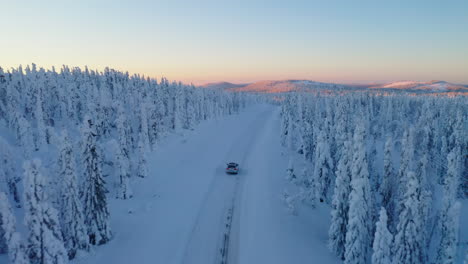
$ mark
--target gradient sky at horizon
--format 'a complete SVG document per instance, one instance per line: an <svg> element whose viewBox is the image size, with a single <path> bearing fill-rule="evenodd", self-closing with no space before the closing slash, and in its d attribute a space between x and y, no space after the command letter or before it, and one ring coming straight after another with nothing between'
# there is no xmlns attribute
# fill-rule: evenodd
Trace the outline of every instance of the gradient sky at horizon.
<svg viewBox="0 0 468 264"><path fill-rule="evenodd" d="M0 0L0 67L7 68L34 63L46 68L63 65L88 67L100 70L107 66L132 73L138 73L157 78L164 76L170 79L198 84L217 81L246 82L271 79L306 79L337 82L378 82L400 80L444 80L457 83L468 83L468 0L438 1L434 0L388 1L357 0L305 1L202 1L152 1L148 0L120 1L101 0L61 1L10 1Z"/></svg>

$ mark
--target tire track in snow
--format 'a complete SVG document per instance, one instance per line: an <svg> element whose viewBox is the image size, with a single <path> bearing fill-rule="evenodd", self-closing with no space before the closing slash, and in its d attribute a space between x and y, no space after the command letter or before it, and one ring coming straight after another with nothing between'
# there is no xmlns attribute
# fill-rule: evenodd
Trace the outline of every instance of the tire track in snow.
<svg viewBox="0 0 468 264"><path fill-rule="evenodd" d="M221 256L221 260L220 263L223 264L227 264L228 262L229 245L230 239L230 235L232 223L232 219L233 215L234 207L231 207L228 211L227 215L226 224L226 229L223 235L223 239L222 246L220 252Z"/></svg>

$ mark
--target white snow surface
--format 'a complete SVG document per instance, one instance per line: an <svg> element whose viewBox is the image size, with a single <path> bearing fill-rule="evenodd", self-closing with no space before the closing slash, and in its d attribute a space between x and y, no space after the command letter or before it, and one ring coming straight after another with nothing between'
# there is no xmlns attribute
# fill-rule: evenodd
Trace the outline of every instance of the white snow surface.
<svg viewBox="0 0 468 264"><path fill-rule="evenodd" d="M330 253L326 246L330 214L327 206L319 206L315 209L300 205L299 215L290 215L281 198L281 194L284 187L284 173L287 167L287 156L282 155L279 133L279 108L271 105L257 105L246 109L240 114L202 123L193 131L184 131L185 135L171 135L148 157L149 177L144 179L132 178L134 197L129 200L117 200L109 196L112 229L114 237L108 244L95 248L91 253L81 255L71 263L107 263L160 263L164 264L181 263L222 263L222 259L228 263L270 263L339 263L338 259ZM225 163L230 161L239 162L241 172L237 175L228 175L224 173ZM233 217L229 232L226 223L231 208ZM228 248L225 259L220 254L222 246ZM230 240L224 241L224 233L229 233Z"/></svg>
<svg viewBox="0 0 468 264"><path fill-rule="evenodd" d="M396 88L410 86L414 86L422 84L422 82L410 81L397 81L399 82L394 82L386 84L381 87L386 88Z"/></svg>
<svg viewBox="0 0 468 264"><path fill-rule="evenodd" d="M375 86L370 88L387 88L402 89L425 90L431 90L437 92L441 92L449 90L454 90L467 89L461 85L450 83L443 81L431 81L427 82L407 81L397 81L399 82L394 82L386 84L380 85Z"/></svg>

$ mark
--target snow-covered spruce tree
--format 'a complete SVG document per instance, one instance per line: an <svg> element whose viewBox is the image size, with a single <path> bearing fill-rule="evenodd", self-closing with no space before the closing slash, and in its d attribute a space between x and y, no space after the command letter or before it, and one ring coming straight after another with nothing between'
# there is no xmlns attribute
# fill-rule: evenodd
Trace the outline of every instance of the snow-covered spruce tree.
<svg viewBox="0 0 468 264"><path fill-rule="evenodd" d="M0 192L0 227L3 231L3 235L2 239L4 239L7 249L10 261L15 264L28 264L29 261L26 255L25 248L20 235L16 230L16 220L11 210L11 208L8 202L8 198L5 194Z"/></svg>
<svg viewBox="0 0 468 264"><path fill-rule="evenodd" d="M130 184L130 179L129 181L131 171L130 162L130 152L129 141L128 139L130 135L127 130L128 124L123 107L119 104L118 111L118 117L116 123L117 128L119 137L119 149L116 155L119 181L119 185L116 198L125 199L130 199L133 195Z"/></svg>
<svg viewBox="0 0 468 264"><path fill-rule="evenodd" d="M36 131L35 144L36 150L38 150L47 144L46 137L46 129L44 121L43 108L43 95L42 88L38 86L36 93L36 111L34 112L36 120Z"/></svg>
<svg viewBox="0 0 468 264"><path fill-rule="evenodd" d="M293 119L290 112L290 114L288 116L288 125L286 139L286 145L289 150L293 150L295 145L294 142L294 128Z"/></svg>
<svg viewBox="0 0 468 264"><path fill-rule="evenodd" d="M374 237L373 248L372 260L372 264L392 264L392 251L391 253L392 246L392 242L393 238L392 235L388 229L387 222L387 215L386 211L383 206L380 211L379 221L376 224L376 229Z"/></svg>
<svg viewBox="0 0 468 264"><path fill-rule="evenodd" d="M137 167L139 177L144 178L148 176L147 159L147 145L145 145L144 141L145 140L140 137L140 139L138 145L138 169Z"/></svg>
<svg viewBox="0 0 468 264"><path fill-rule="evenodd" d="M348 223L346 229L345 260L344 264L355 264L366 263L369 257L370 248L372 240L371 227L371 222L372 216L371 211L373 207L371 198L368 167L365 146L365 127L362 121L357 124L354 134L353 145L353 158L351 164L351 190L349 200Z"/></svg>
<svg viewBox="0 0 468 264"><path fill-rule="evenodd" d="M142 144L145 146L150 146L150 141L148 123L148 119L147 115L148 109L146 102L142 102L141 104L140 111L140 126L139 141L142 141Z"/></svg>
<svg viewBox="0 0 468 264"><path fill-rule="evenodd" d="M109 224L109 218L110 216L108 211L106 194L107 192L101 169L101 154L96 142L96 133L92 121L89 117L85 116L82 131L82 143L83 149L82 154L84 170L84 221L89 239L90 244L94 245L107 243L111 238L111 230Z"/></svg>
<svg viewBox="0 0 468 264"><path fill-rule="evenodd" d="M172 95L172 100L173 104L172 105L173 109L172 110L173 115L172 124L172 128L175 132L179 132L182 126L182 116L181 97L181 90L179 89L175 89L177 90L174 90ZM179 88L177 84L174 85Z"/></svg>
<svg viewBox="0 0 468 264"><path fill-rule="evenodd" d="M182 129L188 129L189 127L188 117L187 108L187 93L186 89L181 86L183 85L180 85L180 89L178 91L176 98L178 109L178 114L179 120L177 125L179 130Z"/></svg>
<svg viewBox="0 0 468 264"><path fill-rule="evenodd" d="M186 94L185 96L184 109L185 115L184 113L183 128L186 129L192 129L195 123L195 108L192 100L189 100L189 98L193 98L194 96L193 92L192 91L188 89L184 89L184 90ZM229 109L228 114L232 114L232 104L227 104L226 108L228 108Z"/></svg>
<svg viewBox="0 0 468 264"><path fill-rule="evenodd" d="M403 209L404 197L406 192L407 182L406 182L408 178L407 175L409 171L412 171L412 167L414 158L414 142L413 138L414 134L414 129L410 128L409 130L405 130L402 140L401 147L402 148L401 155L400 166L398 171L397 178L398 183L397 185L398 191L398 195L396 207L396 212L399 216Z"/></svg>
<svg viewBox="0 0 468 264"><path fill-rule="evenodd" d="M448 164L447 173L444 179L442 205L440 216L440 227L441 237L437 254L437 263L446 264L450 264L455 262L457 249L459 226L460 203L456 201L458 185L457 162L456 151L451 151L447 158Z"/></svg>
<svg viewBox="0 0 468 264"><path fill-rule="evenodd" d="M326 133L326 140L328 147L330 153L328 162L330 165L330 171L329 180L331 187L333 186L335 179L334 171L340 154L336 144L336 136L337 138L336 129L337 125L333 124L334 116L334 112L332 108L333 101L331 99L327 104L327 116L325 120L325 124L324 128ZM331 201L331 194L327 193L327 201ZM327 192L330 192L333 188L328 187Z"/></svg>
<svg viewBox="0 0 468 264"><path fill-rule="evenodd" d="M305 139L306 134L304 132L305 127L304 118L303 95L298 93L297 96L297 101L296 108L297 114L296 121L298 129L299 134L298 132L299 139L297 152L303 155L304 155Z"/></svg>
<svg viewBox="0 0 468 264"><path fill-rule="evenodd" d="M103 119L108 117L104 117L101 105L99 91L97 87L96 83L92 82L86 82L82 84L87 92L87 99L83 102L84 106L84 112L89 116L93 118L93 125L99 140L103 135Z"/></svg>
<svg viewBox="0 0 468 264"><path fill-rule="evenodd" d="M306 179L306 183L304 185L304 190L302 190L303 194L302 195L305 202L315 208L316 204L316 181L313 174L308 174L309 177Z"/></svg>
<svg viewBox="0 0 468 264"><path fill-rule="evenodd" d="M64 244L67 251L69 259L73 259L75 257L77 250L86 250L89 248L88 239L85 226L84 227L83 210L78 192L79 188L77 181L75 159L72 147L67 133L65 130L62 135L61 145L59 154L59 158L57 163L58 167L58 175L62 180L60 206L60 215L59 213Z"/></svg>
<svg viewBox="0 0 468 264"><path fill-rule="evenodd" d="M19 115L18 111L19 111L18 107L20 100L20 94L16 86L13 82L12 78L14 77L11 73L7 78L3 78L2 80L6 82L2 82L5 86L6 84L5 98L6 120L8 125L11 129L16 130L17 124L17 118Z"/></svg>
<svg viewBox="0 0 468 264"><path fill-rule="evenodd" d="M451 140L454 146L452 149L456 152L456 156L458 160L455 163L457 167L458 175L459 179L459 183L457 191L458 193L458 197L463 198L468 196L468 166L468 162L466 158L468 155L468 136L466 132L466 114L468 109L462 110L460 105L457 111L453 127L453 132L451 136Z"/></svg>
<svg viewBox="0 0 468 264"><path fill-rule="evenodd" d="M102 135L102 136L106 138L110 136L112 119L108 117L112 116L113 111L112 102L112 98L108 89L100 89L99 94L99 110L98 114L100 122L98 133Z"/></svg>
<svg viewBox="0 0 468 264"><path fill-rule="evenodd" d="M125 156L129 156L132 148L131 137L129 129L129 123L127 117L127 115L125 109L122 104L123 103L118 103L117 108L117 118L116 118L115 123L117 130L118 136L118 140L119 144L122 146Z"/></svg>
<svg viewBox="0 0 468 264"><path fill-rule="evenodd" d="M420 187L418 181L414 172L410 171L407 172L405 181L407 184L406 191L403 197L403 203L401 207L401 212L399 216L399 221L396 230L394 245L394 264L417 264L424 263L424 259L422 255L422 249L423 245L420 234L422 228L420 214L419 210L420 206L419 195L418 195Z"/></svg>
<svg viewBox="0 0 468 264"><path fill-rule="evenodd" d="M373 201L377 201L373 204L377 207L373 209L375 210L373 211L378 212L379 208L378 207L381 206L377 203L381 200L379 198L378 200L379 193L379 189L381 182L382 177L381 179L380 173L377 168L378 159L376 158L378 157L377 152L377 143L376 136L375 134L369 136L372 138L370 143L368 147L369 166L368 170L370 175L371 192ZM375 215L376 219L379 216ZM374 220L377 221L377 219Z"/></svg>
<svg viewBox="0 0 468 264"><path fill-rule="evenodd" d="M30 124L24 117L20 115L17 120L18 120L18 124L17 137L19 144L22 148L25 158L29 158L30 157L32 152L35 148L34 141L32 137L33 133Z"/></svg>
<svg viewBox="0 0 468 264"><path fill-rule="evenodd" d="M386 213L388 216L388 222L390 229L396 225L394 222L395 216L395 206L394 202L395 196L395 175L393 166L392 161L392 154L393 142L391 137L389 136L385 142L384 153L384 161L382 182L380 186L380 193L382 200L382 206L386 208Z"/></svg>
<svg viewBox="0 0 468 264"><path fill-rule="evenodd" d="M2 150L0 153L0 181L3 175L4 179L8 188L8 192L12 197L15 203L15 206L19 208L21 207L20 199L20 195L18 190L18 186L17 186L21 179L16 170L13 161L14 157L12 152L11 147L1 136L0 139L0 149Z"/></svg>
<svg viewBox="0 0 468 264"><path fill-rule="evenodd" d="M330 250L343 260L344 260L346 237L346 227L348 223L349 200L351 176L350 160L349 155L351 155L350 148L350 141L344 141L342 153L337 167L334 193L332 201L331 222L329 230L329 246Z"/></svg>
<svg viewBox="0 0 468 264"><path fill-rule="evenodd" d="M116 154L116 159L118 175L119 180L118 184L119 184L116 198L121 199L128 199L133 197L133 193L130 184L130 161L128 157L127 157L123 148L119 143L119 147L118 150Z"/></svg>
<svg viewBox="0 0 468 264"><path fill-rule="evenodd" d="M289 119L288 117L289 113L287 109L288 105L287 103L288 97L287 97L284 104L282 104L281 111L281 123L280 127L281 131L280 132L281 140L281 144L284 146L286 146L287 138L289 123Z"/></svg>
<svg viewBox="0 0 468 264"><path fill-rule="evenodd" d="M330 150L330 146L326 135L326 131L321 130L318 135L315 161L314 170L314 176L317 181L317 198L319 198L321 202L328 201L330 187L333 177L332 173L333 167Z"/></svg>
<svg viewBox="0 0 468 264"><path fill-rule="evenodd" d="M440 152L437 158L438 158L438 164L437 169L438 167L437 175L439 175L439 179L438 179L440 184L443 184L444 180L444 175L446 174L446 170L445 166L442 165L447 163L446 162L447 156L449 152L447 144L447 137L444 135L442 135L440 139Z"/></svg>
<svg viewBox="0 0 468 264"><path fill-rule="evenodd" d="M419 152L419 158L416 164L416 169L415 173L420 187L418 197L420 204L419 212L422 226L420 234L422 246L422 255L424 259L424 262L428 262L428 255L427 250L430 244L430 231L431 227L429 222L429 218L431 214L431 209L433 202L431 189L432 189L428 180L428 175L427 171L429 155L429 136L427 132L430 130L425 127L422 127L420 137L423 141L418 144Z"/></svg>
<svg viewBox="0 0 468 264"><path fill-rule="evenodd" d="M4 70L0 67L0 111L0 116L6 119L4 120L7 121L7 106L6 101L7 87L5 77L6 79Z"/></svg>
<svg viewBox="0 0 468 264"><path fill-rule="evenodd" d="M40 171L41 169L41 162L37 159L24 162L25 180L24 178L25 223L28 228L28 238L27 253L31 263L36 264L60 264L68 262L67 253L62 240L62 234L60 228L57 211L50 206L47 196L47 189L46 182Z"/></svg>
<svg viewBox="0 0 468 264"><path fill-rule="evenodd" d="M335 145L336 151L335 156L335 160L339 162L341 154L345 153L344 152L343 147L345 141L348 140L349 118L346 112L346 107L348 107L346 98L340 98L337 103L337 107L335 117Z"/></svg>
<svg viewBox="0 0 468 264"><path fill-rule="evenodd" d="M149 140L151 144L151 147L154 147L157 141L161 138L163 133L164 133L165 129L168 125L167 118L168 114L166 114L166 105L163 99L165 95L163 89L155 89L155 93L151 102L148 107L152 110L150 110L149 123L148 122L150 132L149 133Z"/></svg>
<svg viewBox="0 0 468 264"><path fill-rule="evenodd" d="M312 161L313 155L314 144L313 143L313 129L311 123L310 125L310 121L306 120L304 122L303 149L303 154L304 160L308 161Z"/></svg>
<svg viewBox="0 0 468 264"><path fill-rule="evenodd" d="M0 210L0 254L4 254L7 253L8 249L6 248L8 247L6 239L6 233L4 229L3 219L3 215L6 215L5 208L2 208L2 205L0 205L0 208L4 210ZM0 199L4 199L6 201L0 201L0 203L4 202L6 203L8 198L4 193L0 191ZM2 176L0 173L0 181L2 180L1 177ZM8 204L8 209L10 209L9 205ZM1 174L1 170L0 172Z"/></svg>

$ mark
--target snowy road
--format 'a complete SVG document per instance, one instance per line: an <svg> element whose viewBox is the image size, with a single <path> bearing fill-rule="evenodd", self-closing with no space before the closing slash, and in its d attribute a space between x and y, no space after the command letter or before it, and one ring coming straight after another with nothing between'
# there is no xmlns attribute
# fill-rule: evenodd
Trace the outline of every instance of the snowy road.
<svg viewBox="0 0 468 264"><path fill-rule="evenodd" d="M281 200L286 161L279 143L279 109L273 106L263 105L249 108L241 114L203 123L184 137L174 135L167 139L149 158L150 178L132 180L135 198L125 201L110 199L111 223L115 237L109 244L97 248L94 252L75 261L75 263L160 263L164 264L259 263L339 263L326 249L326 243L329 211L325 208L319 208L313 211L308 208L300 208L300 217L288 214ZM224 174L224 166L227 161L238 161L241 171L237 176Z"/></svg>
<svg viewBox="0 0 468 264"><path fill-rule="evenodd" d="M233 241L230 235L231 225L230 217L236 217L238 203L238 193L243 187L246 177L249 177L250 160L248 159L253 147L266 127L265 124L272 112L269 107L257 113L248 123L236 125L236 127L232 127L232 135L225 139L229 141L230 147L226 149L220 149L217 151L222 160L215 169L209 189L205 196L201 207L189 238L184 257L183 263L231 263L232 261L227 262L229 259L231 247L235 249L238 241ZM237 175L227 175L224 171L224 164L230 161L236 162L240 164L240 173Z"/></svg>

